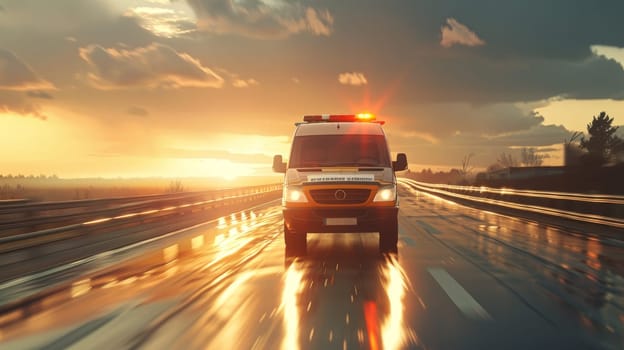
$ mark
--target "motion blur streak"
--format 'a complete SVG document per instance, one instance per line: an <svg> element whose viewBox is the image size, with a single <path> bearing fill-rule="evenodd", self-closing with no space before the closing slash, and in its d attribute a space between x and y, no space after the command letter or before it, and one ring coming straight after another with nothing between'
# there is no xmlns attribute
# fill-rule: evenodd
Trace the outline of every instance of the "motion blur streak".
<svg viewBox="0 0 624 350"><path fill-rule="evenodd" d="M620 228L624 228L624 220L618 218L592 214L588 214L534 205L523 204L493 199L483 198L451 192L445 190L433 189L438 188L443 185L430 186L428 183L425 187L420 183L414 181L402 179L409 184L415 184L416 188L441 195L452 196L452 197L481 203L523 211L549 215L581 222L605 225ZM498 190L501 195L506 194L510 194L510 190L504 189ZM604 203L612 203L603 201L592 200L587 202ZM561 197L556 199L569 199L573 197L565 198ZM617 203L623 203L620 199Z"/></svg>
<svg viewBox="0 0 624 350"><path fill-rule="evenodd" d="M383 345L384 350L396 349L400 349L404 342L405 337L403 332L406 328L403 322L403 318L405 307L403 302L407 285L407 280L404 272L394 256L391 256L387 259L386 264L383 268L383 275L385 279L384 289L387 294L390 307L387 317L383 323L381 330Z"/></svg>
<svg viewBox="0 0 624 350"><path fill-rule="evenodd" d="M114 218L100 218L102 219L91 220L93 221L84 222L83 225L91 225L106 222L111 220Z"/></svg>
<svg viewBox="0 0 624 350"><path fill-rule="evenodd" d="M376 350L380 349L380 338L378 322L378 317L377 306L374 301L368 301L364 303L364 314L368 337L369 341L369 345L371 350Z"/></svg>
<svg viewBox="0 0 624 350"><path fill-rule="evenodd" d="M228 234L222 234L215 237L214 245L220 250L216 253L214 258L210 265L214 264L228 257L232 256L252 241L252 238L243 239L242 237L238 237L240 232L237 228L231 228L228 232Z"/></svg>
<svg viewBox="0 0 624 350"><path fill-rule="evenodd" d="M226 221L224 217L220 217L218 220L218 224L217 228L224 228L228 225L226 225Z"/></svg>
<svg viewBox="0 0 624 350"><path fill-rule="evenodd" d="M239 291L243 290L249 287L247 283L255 274L252 272L244 272L235 279L219 296L214 303L220 314L226 319L236 311L235 307L236 308L240 307L240 303L232 303L233 299L239 298L241 294L246 294Z"/></svg>
<svg viewBox="0 0 624 350"><path fill-rule="evenodd" d="M587 243L586 255L587 257L586 262L587 266L595 271L600 272L601 268L600 258L602 254L602 246L599 242L592 240L588 240Z"/></svg>
<svg viewBox="0 0 624 350"><path fill-rule="evenodd" d="M177 259L179 251L179 249L178 244L174 244L170 246L163 249L163 260L167 263Z"/></svg>
<svg viewBox="0 0 624 350"><path fill-rule="evenodd" d="M87 293L91 290L91 280L89 279L85 279L73 283L72 285L71 292L71 296L72 298L76 298L81 296Z"/></svg>
<svg viewBox="0 0 624 350"><path fill-rule="evenodd" d="M441 189L454 190L469 192L489 193L505 195L515 195L529 197L533 197L568 200L576 200L597 203L620 204L624 203L624 196L615 195L597 194L574 193L526 190L521 190L506 188L493 188L482 186L478 187L474 186L465 186L441 184L433 184L414 181L408 181L410 182L418 184L422 186Z"/></svg>
<svg viewBox="0 0 624 350"><path fill-rule="evenodd" d="M298 264L292 263L285 274L285 278L280 309L283 314L283 319L284 335L281 348L284 350L294 350L299 349L298 334L299 336L299 321L300 317L298 307L298 299L299 295L303 289L303 271L298 269Z"/></svg>
<svg viewBox="0 0 624 350"><path fill-rule="evenodd" d="M192 237L191 243L192 249L195 250L200 249L204 244L204 236L202 235L200 235L193 238Z"/></svg>
<svg viewBox="0 0 624 350"><path fill-rule="evenodd" d="M241 214L241 222L237 219L235 214L230 215L229 227L226 218L222 217L218 219L218 224L217 229L227 232L228 233L220 233L215 236L213 244L218 250L217 254L209 265L211 266L224 259L236 253L252 241L254 238L246 238L242 234L246 233L257 223L255 219L256 215L252 211L251 220L251 227L248 223L249 219L245 213ZM236 227L239 223L240 227Z"/></svg>

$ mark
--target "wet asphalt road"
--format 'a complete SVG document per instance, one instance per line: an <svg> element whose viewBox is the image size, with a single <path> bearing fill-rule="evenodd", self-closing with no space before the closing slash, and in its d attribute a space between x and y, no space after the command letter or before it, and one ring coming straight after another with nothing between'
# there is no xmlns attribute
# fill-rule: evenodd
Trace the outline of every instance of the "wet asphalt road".
<svg viewBox="0 0 624 350"><path fill-rule="evenodd" d="M193 228L160 245L138 248L134 258L99 272L85 274L22 307L0 315L0 349L119 349L134 348L157 349L578 349L624 349L624 245L615 240L588 239L585 232L578 232L460 206L401 185L398 255L379 255L377 234L333 235L308 235L308 253L300 256L284 252L280 206L275 202L241 212Z"/></svg>

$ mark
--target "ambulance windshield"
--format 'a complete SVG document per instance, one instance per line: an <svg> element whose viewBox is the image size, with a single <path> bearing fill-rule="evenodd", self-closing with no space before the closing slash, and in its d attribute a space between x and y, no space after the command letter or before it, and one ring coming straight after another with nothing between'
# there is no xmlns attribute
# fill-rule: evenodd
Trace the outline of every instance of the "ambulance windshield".
<svg viewBox="0 0 624 350"><path fill-rule="evenodd" d="M383 135L368 135L355 134L351 135L320 135L296 136L293 142L289 165L290 168L329 167L340 166L367 167L391 167L386 141Z"/></svg>

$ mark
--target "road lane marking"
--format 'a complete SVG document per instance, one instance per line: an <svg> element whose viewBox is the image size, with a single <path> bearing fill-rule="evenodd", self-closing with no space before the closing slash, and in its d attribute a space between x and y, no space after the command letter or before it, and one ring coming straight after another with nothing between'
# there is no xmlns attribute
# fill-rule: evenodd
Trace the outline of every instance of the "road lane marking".
<svg viewBox="0 0 624 350"><path fill-rule="evenodd" d="M488 312L443 268L427 268L428 271L458 308L469 318L479 320L488 320L492 319Z"/></svg>

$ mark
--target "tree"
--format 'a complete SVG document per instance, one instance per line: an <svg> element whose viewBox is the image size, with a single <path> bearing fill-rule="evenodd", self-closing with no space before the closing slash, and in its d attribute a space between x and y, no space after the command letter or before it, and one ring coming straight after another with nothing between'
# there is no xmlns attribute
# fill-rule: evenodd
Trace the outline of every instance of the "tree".
<svg viewBox="0 0 624 350"><path fill-rule="evenodd" d="M612 160L617 152L622 149L623 140L616 136L615 133L619 127L612 127L613 118L610 118L604 111L600 113L598 117L594 116L592 122L587 125L587 130L589 135L589 139L581 138L581 147L587 149L590 163L597 163L597 165L602 165Z"/></svg>
<svg viewBox="0 0 624 350"><path fill-rule="evenodd" d="M471 160L474 155L475 154L471 153L466 155L463 157L461 167L462 168L458 169L458 173L460 178L460 184L464 185L468 184L468 178L472 172L473 171L473 167L474 166L470 165Z"/></svg>
<svg viewBox="0 0 624 350"><path fill-rule="evenodd" d="M497 160L497 162L502 168L515 167L519 164L518 163L511 153L507 154L506 152L501 153L501 154Z"/></svg>
<svg viewBox="0 0 624 350"><path fill-rule="evenodd" d="M574 131L569 140L564 138L564 166L577 166L582 165L582 160L584 151L580 146L579 138L583 136L583 133L579 131Z"/></svg>
<svg viewBox="0 0 624 350"><path fill-rule="evenodd" d="M472 153L469 154L464 156L462 160L462 167L461 165L460 173L462 177L466 177L467 176L472 172L473 168L470 164L471 158L475 155Z"/></svg>
<svg viewBox="0 0 624 350"><path fill-rule="evenodd" d="M181 180L171 180L169 185L168 192L171 193L177 193L182 192L184 191L184 187Z"/></svg>
<svg viewBox="0 0 624 350"><path fill-rule="evenodd" d="M543 161L546 156L538 153L536 148L531 147L531 148L525 147L521 149L521 164L528 167L535 166L541 166L543 163Z"/></svg>
<svg viewBox="0 0 624 350"><path fill-rule="evenodd" d="M583 133L578 131L574 131L571 136L569 141L566 139L564 139L564 143L568 145L572 144L574 142L580 137L582 137Z"/></svg>

